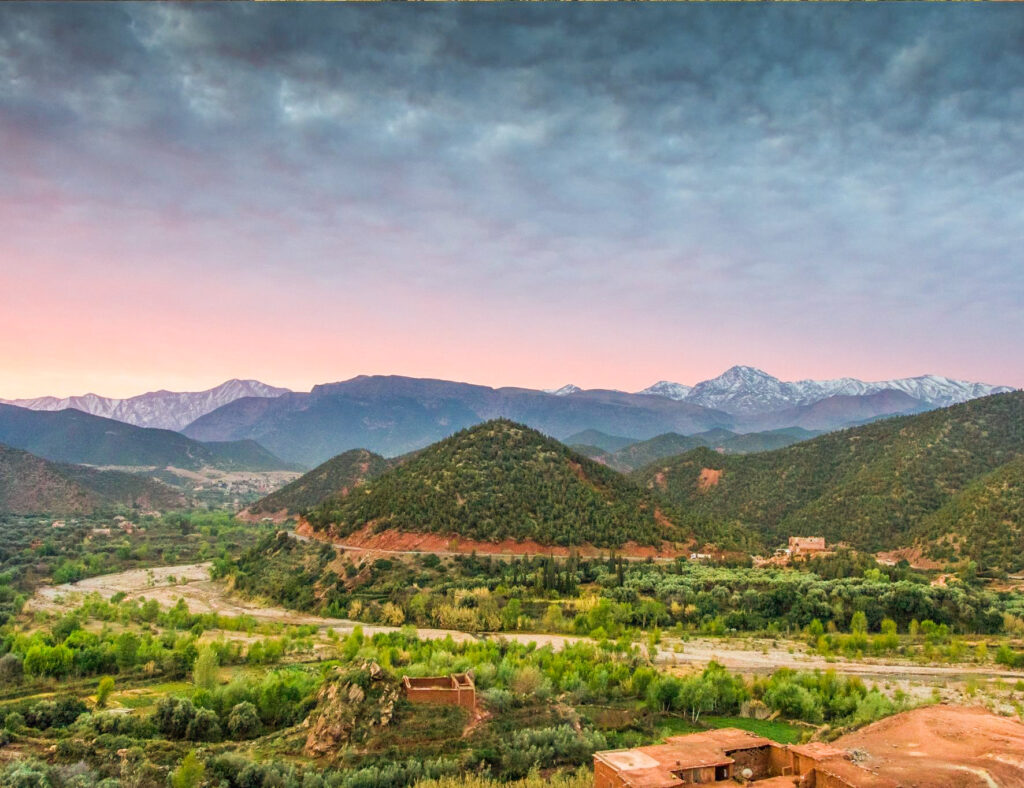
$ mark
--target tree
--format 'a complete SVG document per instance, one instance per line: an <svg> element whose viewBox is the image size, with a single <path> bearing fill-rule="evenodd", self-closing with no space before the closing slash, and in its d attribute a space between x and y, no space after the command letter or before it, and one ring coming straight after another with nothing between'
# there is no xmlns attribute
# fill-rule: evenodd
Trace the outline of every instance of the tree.
<svg viewBox="0 0 1024 788"><path fill-rule="evenodd" d="M205 775L205 766L196 756L194 751L190 751L171 774L171 782L172 788L197 788L201 783Z"/></svg>
<svg viewBox="0 0 1024 788"><path fill-rule="evenodd" d="M260 719L256 707L251 703L246 701L236 704L231 710L227 724L229 732L234 739L248 739L257 735L260 729Z"/></svg>
<svg viewBox="0 0 1024 788"><path fill-rule="evenodd" d="M105 676L99 680L97 688L96 704L97 708L105 708L110 695L114 688L115 684L114 679L109 676Z"/></svg>
<svg viewBox="0 0 1024 788"><path fill-rule="evenodd" d="M204 689L211 690L216 687L218 680L218 670L219 666L217 656L212 648L206 647L200 651L193 668L193 681L196 686Z"/></svg>
<svg viewBox="0 0 1024 788"><path fill-rule="evenodd" d="M867 621L866 614L862 611L856 611L851 618L850 631L853 634L865 634L867 631Z"/></svg>
<svg viewBox="0 0 1024 788"><path fill-rule="evenodd" d="M9 653L3 656L0 660L0 684L10 684L15 683L21 680L23 673L23 666L22 659L15 654Z"/></svg>
<svg viewBox="0 0 1024 788"><path fill-rule="evenodd" d="M138 651L140 643L139 637L130 632L123 632L117 638L115 644L115 656L118 667L124 672L135 666Z"/></svg>

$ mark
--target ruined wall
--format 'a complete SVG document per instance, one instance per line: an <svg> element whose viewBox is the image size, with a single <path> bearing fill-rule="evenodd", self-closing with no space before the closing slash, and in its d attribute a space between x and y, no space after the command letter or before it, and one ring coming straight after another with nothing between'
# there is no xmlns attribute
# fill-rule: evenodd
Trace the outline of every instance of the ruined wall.
<svg viewBox="0 0 1024 788"><path fill-rule="evenodd" d="M407 680L404 684L406 698L411 702L441 705L461 706L471 711L476 708L475 688L471 686L455 686L451 685L447 687L435 686L416 686Z"/></svg>
<svg viewBox="0 0 1024 788"><path fill-rule="evenodd" d="M726 752L734 761L731 772L733 776L741 776L744 769L749 768L753 773L752 779L759 779L780 774L780 772L773 772L771 768L771 759L772 749L782 749L769 746Z"/></svg>

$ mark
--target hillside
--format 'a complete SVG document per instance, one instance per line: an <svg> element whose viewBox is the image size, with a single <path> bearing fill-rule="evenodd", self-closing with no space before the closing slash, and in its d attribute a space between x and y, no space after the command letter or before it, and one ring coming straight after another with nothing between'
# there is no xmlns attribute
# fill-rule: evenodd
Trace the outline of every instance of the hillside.
<svg viewBox="0 0 1024 788"><path fill-rule="evenodd" d="M563 443L570 446L577 445L591 446L607 452L615 452L637 442L638 439L607 434L595 429L588 429L573 434L563 439Z"/></svg>
<svg viewBox="0 0 1024 788"><path fill-rule="evenodd" d="M174 467L192 469L209 466L230 470L293 470L295 466L280 460L254 441L230 441L204 444L169 430L144 428L74 410L52 411L36 411L8 405L0 405L0 442L25 450L51 461L104 466Z"/></svg>
<svg viewBox="0 0 1024 788"><path fill-rule="evenodd" d="M333 496L343 497L360 484L379 475L391 467L391 463L383 457L363 449L354 449L331 459L250 506L248 511L253 514L269 514L285 511L289 513L299 513L318 505L326 499Z"/></svg>
<svg viewBox="0 0 1024 788"><path fill-rule="evenodd" d="M665 539L684 539L690 534L657 509L651 495L613 471L573 452L562 444L524 426L497 419L459 433L427 449L341 499L331 499L307 516L313 527L344 536L371 523L378 530L386 528L460 536L481 541L531 540L548 545L591 544L602 547L617 547L628 541L657 546Z"/></svg>
<svg viewBox="0 0 1024 788"><path fill-rule="evenodd" d="M938 510L922 519L914 531L914 537L925 543L935 543L928 553L934 558L966 558L976 561L981 570L998 567L1013 571L1024 569L1024 455L977 479L953 497ZM952 536L950 541L942 539Z"/></svg>
<svg viewBox="0 0 1024 788"><path fill-rule="evenodd" d="M792 535L824 535L830 542L845 541L859 548L876 549L906 546L922 528L936 536L936 529L960 527L954 510L938 514L956 495L986 475L1024 456L1024 392L995 395L920 415L899 417L829 434L776 451L727 457L708 449L698 449L670 460L653 463L637 472L635 478L685 510L721 521L743 524L761 533L769 547ZM926 523L928 515L936 516L929 527ZM1005 494L1011 500L1015 494L1009 489Z"/></svg>
<svg viewBox="0 0 1024 788"><path fill-rule="evenodd" d="M162 484L131 474L114 471L100 471L84 467L50 462L24 451L0 445L0 514L40 514L63 515L86 514L119 506L165 509L185 505L185 500L181 494Z"/></svg>
<svg viewBox="0 0 1024 788"><path fill-rule="evenodd" d="M819 433L796 427L756 433L738 434L722 428L689 436L668 433L643 441L634 442L615 451L607 451L597 446L579 445L572 447L582 454L622 472L630 472L660 459L684 453L698 447L714 448L728 454L740 454L778 449L814 437Z"/></svg>

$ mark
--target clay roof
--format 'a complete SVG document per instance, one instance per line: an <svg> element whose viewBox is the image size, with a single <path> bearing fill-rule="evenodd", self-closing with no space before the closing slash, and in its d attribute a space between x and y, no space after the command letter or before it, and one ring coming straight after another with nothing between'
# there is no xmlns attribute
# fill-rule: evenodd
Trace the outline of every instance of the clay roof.
<svg viewBox="0 0 1024 788"><path fill-rule="evenodd" d="M665 744L623 750L598 752L595 756L615 770L628 785L650 788L671 788L682 783L676 773L685 770L732 764L733 760L729 754L738 750L753 749L774 744L771 740L739 729L727 728L667 738Z"/></svg>
<svg viewBox="0 0 1024 788"><path fill-rule="evenodd" d="M841 758L845 757L845 751L823 742L809 742L804 744L793 744L788 746L789 750L799 755L818 760L824 760L832 758Z"/></svg>

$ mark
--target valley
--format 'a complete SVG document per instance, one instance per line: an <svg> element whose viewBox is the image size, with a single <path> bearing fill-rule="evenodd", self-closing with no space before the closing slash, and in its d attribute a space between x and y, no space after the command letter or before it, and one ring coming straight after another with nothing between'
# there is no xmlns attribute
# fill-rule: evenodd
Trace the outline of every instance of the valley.
<svg viewBox="0 0 1024 788"><path fill-rule="evenodd" d="M744 730L785 746L837 742L904 713L985 707L995 720L1024 719L1024 593L1015 584L1020 529L1021 394L1009 393L820 434L801 428L741 434L723 427L638 441L591 427L574 435L572 446L504 417L468 425L417 451L390 458L366 449L349 449L304 472L253 443L205 443L132 425L107 429L91 415L7 413L8 434L39 450L130 462L72 465L13 449L0 451L0 636L0 785L25 769L56 788L72 763L92 784L114 779L144 788L178 782L196 764L228 788L428 788L427 779L511 786L542 773L554 785L589 788L594 752L649 745L681 734ZM466 674L475 687L473 708L422 707L404 694L404 679ZM82 427L82 439L55 440L69 424Z"/></svg>
<svg viewBox="0 0 1024 788"><path fill-rule="evenodd" d="M464 642L495 639L557 650L582 643L597 644L592 638L539 632L506 632L486 633L424 627L403 627L368 624L357 621L312 615L278 607L232 593L224 582L211 579L211 563L206 563L156 567L88 578L73 583L40 587L26 605L25 611L60 615L77 609L90 594L123 595L124 602L154 600L164 607L172 607L182 599L191 613L243 618L286 625L314 626L329 644L328 632L347 637L357 626L366 636L407 631L419 639ZM924 665L895 660L853 660L842 657L827 660L808 652L803 642L762 638L694 637L681 640L665 637L649 656L655 664L668 666L705 665L713 661L744 675L769 674L779 669L832 671L838 675L917 682L950 688L967 680L1018 679L1024 673L971 663L959 665Z"/></svg>
<svg viewBox="0 0 1024 788"><path fill-rule="evenodd" d="M0 2L0 752L1 788L1024 788L1024 177L1024 17L1008 3L614 3Z"/></svg>

